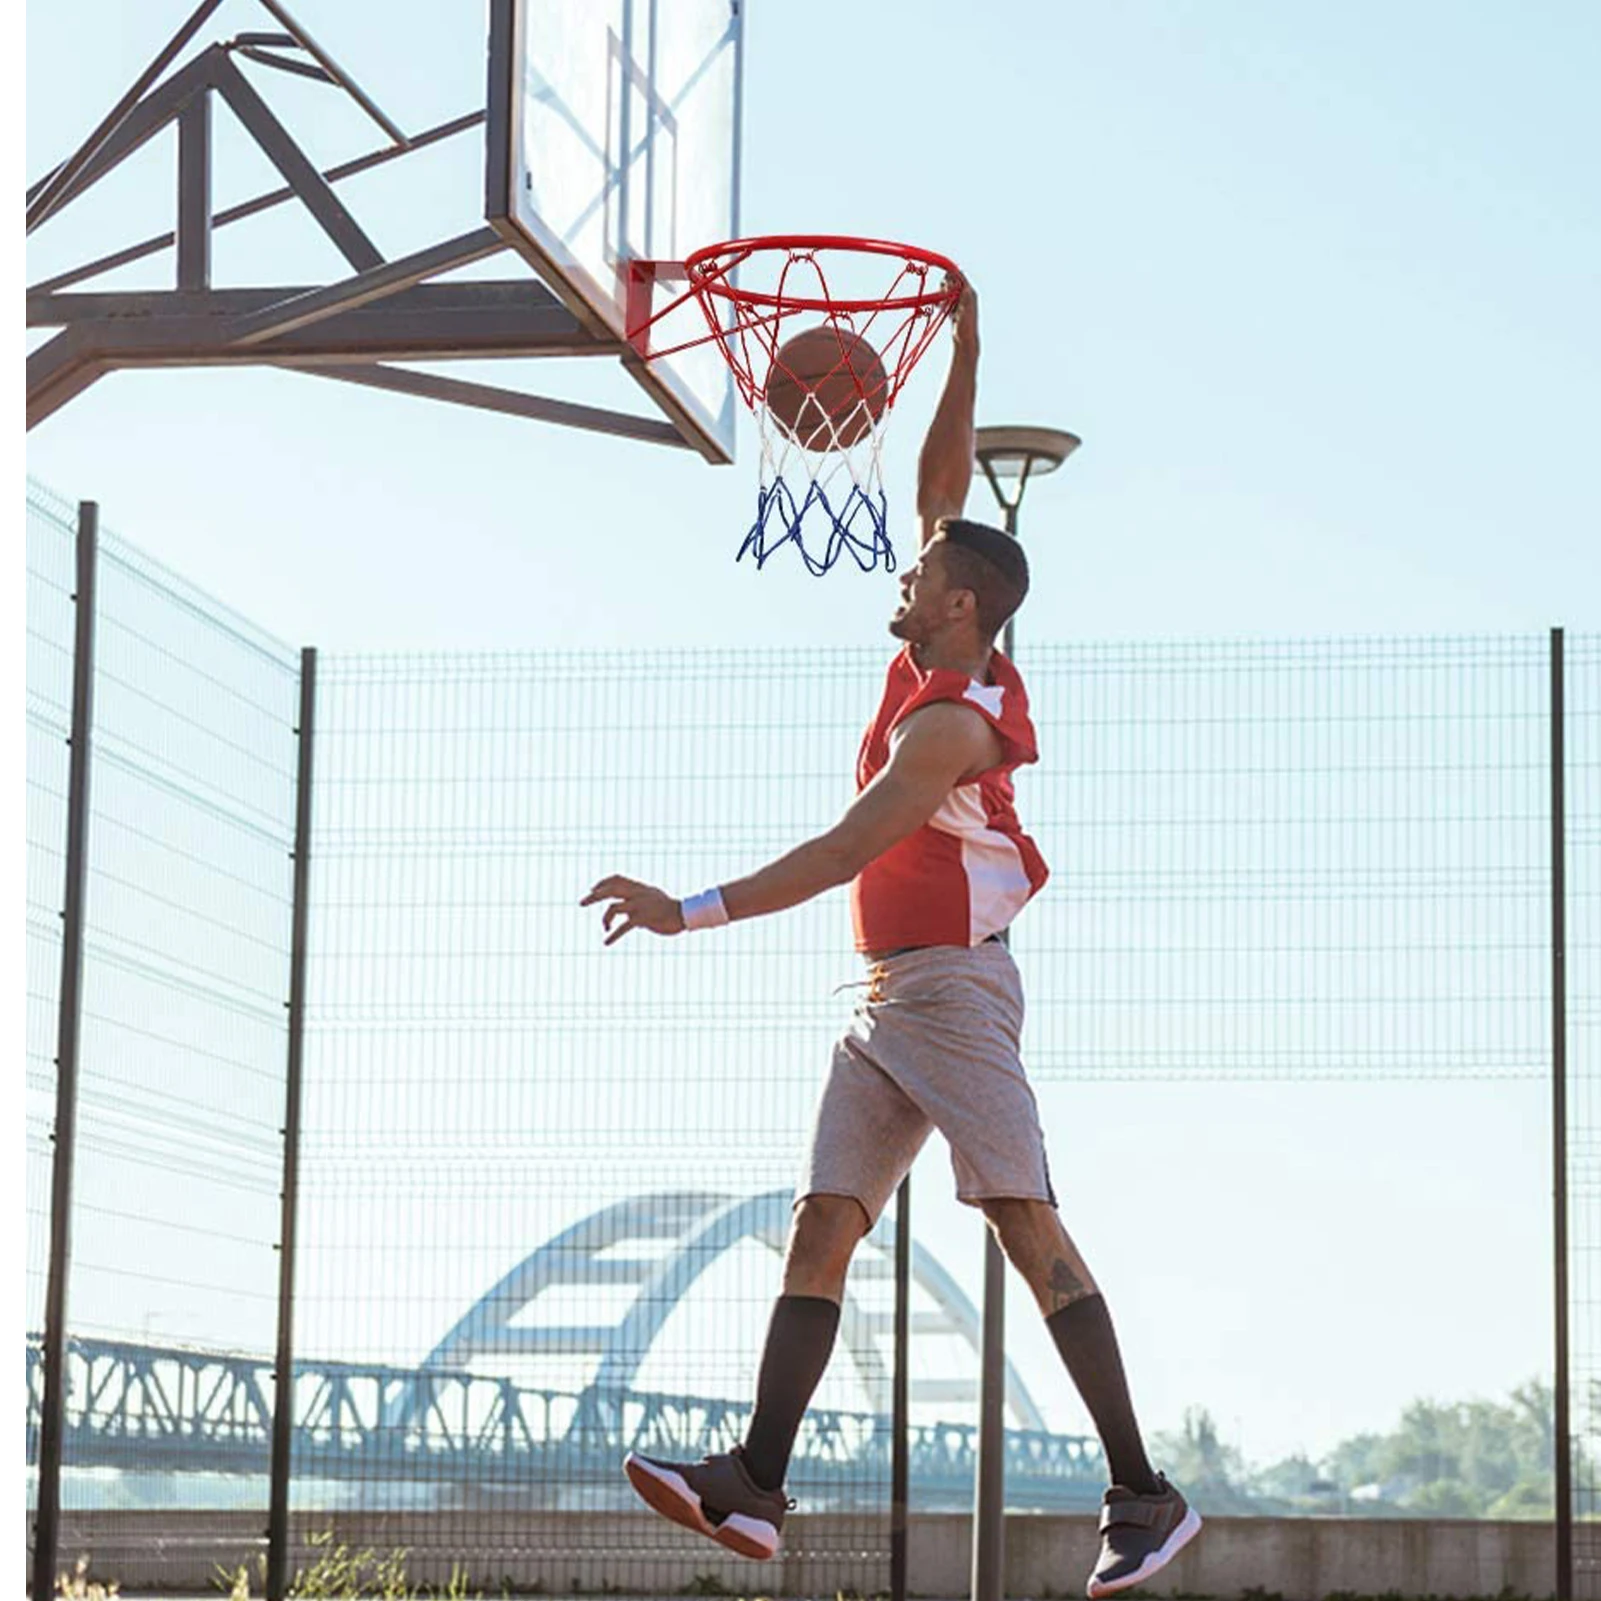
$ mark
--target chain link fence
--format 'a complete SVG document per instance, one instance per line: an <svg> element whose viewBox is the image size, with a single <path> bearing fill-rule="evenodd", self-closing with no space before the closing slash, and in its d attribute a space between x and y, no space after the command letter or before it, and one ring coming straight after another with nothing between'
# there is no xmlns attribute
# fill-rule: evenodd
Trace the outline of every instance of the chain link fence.
<svg viewBox="0 0 1601 1601"><path fill-rule="evenodd" d="M606 951L582 893L612 870L685 891L750 868L831 823L849 801L856 742L886 665L876 649L327 656L318 663L289 1449L290 1564L302 1568L338 1544L409 1550L412 1576L444 1579L459 1562L483 1588L735 1591L745 1569L637 1510L616 1470L625 1449L692 1457L742 1436L820 1071L856 981L843 894L669 949L639 934ZM1046 760L1019 777L1020 807L1055 873L1014 937L1029 999L1028 1065L1041 1086L1344 1081L1549 1081L1552 1037L1549 641L1499 638L1028 646L1022 656ZM132 1588L265 1553L277 1322L300 657L114 537L102 535L61 1495L66 1559L84 1542ZM72 663L74 513L35 485L28 513L28 1445L30 1510L38 1493ZM1601 1065L1601 638L1568 636L1566 686L1570 1265L1576 1596L1601 1596L1595 1484L1601 1406ZM791 1592L882 1591L889 1576L893 1209L858 1256L838 1347L795 1457ZM969 1504L976 1396L975 1312L940 1223L914 1234L911 1478L914 1509ZM1011 1504L1041 1510L1093 1507L1103 1483L1096 1442L1045 1423L1020 1373L1008 1395Z"/></svg>

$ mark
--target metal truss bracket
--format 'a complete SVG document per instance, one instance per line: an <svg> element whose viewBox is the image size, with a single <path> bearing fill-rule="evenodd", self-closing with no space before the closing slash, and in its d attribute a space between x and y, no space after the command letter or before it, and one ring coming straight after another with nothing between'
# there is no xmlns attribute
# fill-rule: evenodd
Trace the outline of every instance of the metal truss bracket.
<svg viewBox="0 0 1601 1601"><path fill-rule="evenodd" d="M108 373L127 368L267 364L371 387L678 447L684 441L667 422L404 369L394 363L540 356L627 355L618 342L587 328L533 277L514 282L426 282L508 248L487 224L404 257L388 261L333 190L337 181L485 123L482 109L408 138L277 0L260 0L284 32L243 34L210 46L159 81L221 1L204 0L75 153L29 188L26 223L30 233L63 210L170 125L177 127L178 175L175 228L43 281L28 291L28 325L62 328L27 361L27 426L31 429ZM324 286L218 289L210 283L213 230L293 199L300 202L353 268L350 276ZM390 145L320 172L239 69L234 56L338 86L389 135ZM212 213L212 95L220 96L285 180L285 187ZM171 290L65 294L63 289L176 244L175 287Z"/></svg>

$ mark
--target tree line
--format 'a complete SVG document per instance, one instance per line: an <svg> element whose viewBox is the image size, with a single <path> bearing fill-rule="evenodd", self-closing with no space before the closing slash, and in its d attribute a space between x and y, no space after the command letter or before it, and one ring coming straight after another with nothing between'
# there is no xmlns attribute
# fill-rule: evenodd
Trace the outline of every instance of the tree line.
<svg viewBox="0 0 1601 1601"><path fill-rule="evenodd" d="M1406 1406L1395 1429L1352 1435L1318 1458L1296 1453L1264 1466L1248 1464L1238 1449L1223 1442L1211 1413L1203 1407L1187 1409L1181 1430L1154 1435L1153 1456L1203 1512L1243 1515L1336 1515L1550 1520L1555 1515L1554 1393L1551 1385L1535 1378L1515 1388L1505 1401L1474 1400L1449 1404L1422 1398ZM1601 1517L1601 1457L1593 1435L1585 1440L1582 1422L1586 1414L1601 1424L1601 1382L1592 1381L1586 1409L1575 1396L1575 1515Z"/></svg>

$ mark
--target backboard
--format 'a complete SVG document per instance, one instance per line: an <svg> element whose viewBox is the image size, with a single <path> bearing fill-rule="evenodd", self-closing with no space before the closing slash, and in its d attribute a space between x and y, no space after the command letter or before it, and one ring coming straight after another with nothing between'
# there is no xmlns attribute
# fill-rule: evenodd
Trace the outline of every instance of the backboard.
<svg viewBox="0 0 1601 1601"><path fill-rule="evenodd" d="M670 275L641 283L629 268L640 261L679 262L699 247L738 236L742 31L741 0L491 0L486 220L528 260L573 313L592 330L618 339L684 291L684 282ZM622 360L688 442L714 463L733 459L735 406L731 375L715 341L649 362L630 350ZM666 348L707 329L692 299L650 330L651 348Z"/></svg>

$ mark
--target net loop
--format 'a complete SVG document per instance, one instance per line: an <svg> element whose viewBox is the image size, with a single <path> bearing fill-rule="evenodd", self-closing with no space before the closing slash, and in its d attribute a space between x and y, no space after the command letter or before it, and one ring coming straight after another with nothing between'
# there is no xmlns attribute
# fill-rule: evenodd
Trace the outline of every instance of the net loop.
<svg viewBox="0 0 1601 1601"><path fill-rule="evenodd" d="M901 244L836 236L783 236L732 241L696 251L684 264L690 291L703 311L709 332L652 358L715 340L729 363L736 390L757 421L761 455L756 517L735 558L753 557L758 568L781 549L793 543L809 573L823 575L847 554L862 571L896 567L882 482L882 444L887 419L911 372L955 306L962 282L956 265L937 254ZM855 387L856 403L833 415L811 402L803 410L805 436L787 431L774 416L766 398L776 375L801 382L778 357L788 339L810 328L830 328L839 340L840 361L827 380L847 375ZM858 372L857 339L876 352L883 371Z"/></svg>

